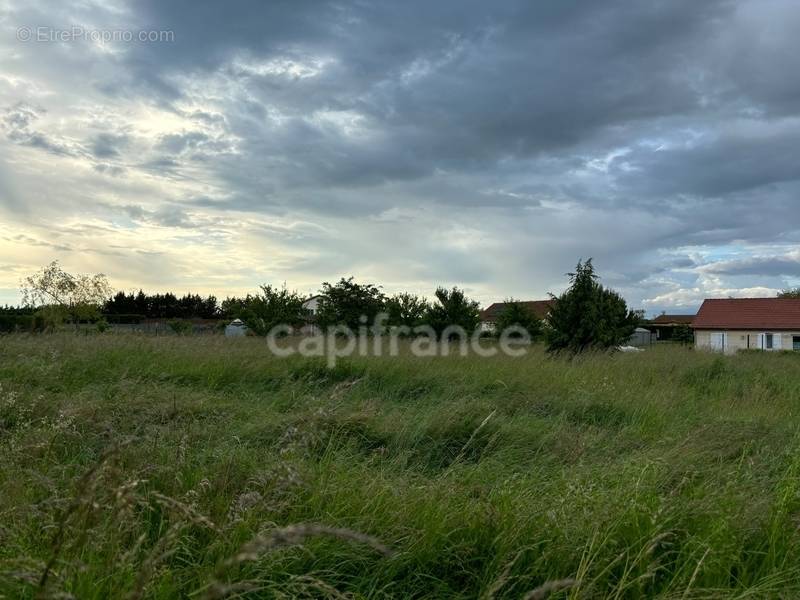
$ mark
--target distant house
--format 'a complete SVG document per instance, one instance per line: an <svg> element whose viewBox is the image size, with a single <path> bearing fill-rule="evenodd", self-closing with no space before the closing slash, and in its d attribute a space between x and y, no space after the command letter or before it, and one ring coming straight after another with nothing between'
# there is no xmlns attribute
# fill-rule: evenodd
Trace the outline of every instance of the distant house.
<svg viewBox="0 0 800 600"><path fill-rule="evenodd" d="M800 350L800 299L768 298L754 298L750 299L709 299L704 301L692 324L695 334L695 347L728 353L734 353L739 350L754 349L770 351L783 350Z"/></svg>
<svg viewBox="0 0 800 600"><path fill-rule="evenodd" d="M507 307L509 303L503 302L498 302L492 304L480 313L480 330L490 332L495 330L497 321L499 317ZM529 311L539 319L546 320L555 301L552 298L547 300L525 301L518 302L521 306Z"/></svg>
<svg viewBox="0 0 800 600"><path fill-rule="evenodd" d="M690 327L696 315L680 314L667 314L665 313L645 323L646 328L656 334L657 340L672 340L676 329L689 326Z"/></svg>
<svg viewBox="0 0 800 600"><path fill-rule="evenodd" d="M308 335L313 335L318 333L315 321L320 309L323 296L321 295L314 295L303 302L302 306L306 313L306 324L301 329L301 333Z"/></svg>
<svg viewBox="0 0 800 600"><path fill-rule="evenodd" d="M322 295L314 295L309 298L303 302L302 306L304 310L306 310L308 317L315 317L320 309L320 304L323 297Z"/></svg>

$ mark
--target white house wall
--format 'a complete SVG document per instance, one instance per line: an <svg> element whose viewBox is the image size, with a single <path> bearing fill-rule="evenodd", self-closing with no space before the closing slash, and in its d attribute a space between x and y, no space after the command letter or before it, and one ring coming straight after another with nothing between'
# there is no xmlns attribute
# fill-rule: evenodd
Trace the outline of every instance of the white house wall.
<svg viewBox="0 0 800 600"><path fill-rule="evenodd" d="M793 350L793 336L800 336L800 329L792 331L736 330L695 330L695 345L698 349L715 350L714 334L725 333L724 352L729 355L741 350L756 350L760 349L767 350L763 334L773 333L773 351Z"/></svg>

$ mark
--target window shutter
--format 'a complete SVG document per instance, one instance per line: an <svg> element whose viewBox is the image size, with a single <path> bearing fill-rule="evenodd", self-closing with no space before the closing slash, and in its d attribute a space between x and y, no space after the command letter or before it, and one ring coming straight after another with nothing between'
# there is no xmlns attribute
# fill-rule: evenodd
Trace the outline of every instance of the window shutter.
<svg viewBox="0 0 800 600"><path fill-rule="evenodd" d="M776 350L781 350L782 348L782 334L780 333L777 333L773 334L773 349Z"/></svg>

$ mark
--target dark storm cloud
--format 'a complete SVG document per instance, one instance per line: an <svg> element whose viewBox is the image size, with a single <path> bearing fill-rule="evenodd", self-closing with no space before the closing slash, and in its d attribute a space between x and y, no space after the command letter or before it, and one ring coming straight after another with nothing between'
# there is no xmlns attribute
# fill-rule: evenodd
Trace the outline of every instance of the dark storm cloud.
<svg viewBox="0 0 800 600"><path fill-rule="evenodd" d="M701 140L689 147L680 147L656 150L652 149L641 149L616 161L631 166L636 170L618 172L618 179L624 184L641 193L661 195L686 194L708 197L718 197L732 193L751 190L766 185L800 179L800 164L796 157L796 150L800 144L800 125L794 122L777 127L750 123L747 132L724 133L709 140Z"/></svg>
<svg viewBox="0 0 800 600"><path fill-rule="evenodd" d="M800 54L797 50L797 32L800 27L800 11L795 0L761 0L748 2L740 1L735 4L735 18L717 31L717 42L708 48L713 54L711 67L716 77L718 93L732 99L738 99L758 108L770 117L797 116L797 100L800 95L800 79L794 76L800 69Z"/></svg>
<svg viewBox="0 0 800 600"><path fill-rule="evenodd" d="M584 142L605 128L698 110L701 96L691 75L691 56L699 54L716 18L724 15L731 3L717 0L700 4L681 0L677 2L537 3L518 2L490 8L484 3L437 3L434 8L413 3L292 3L290 8L279 3L240 2L218 7L178 2L148 4L141 14L151 26L176 28L176 45L141 48L130 60L146 62L152 75L164 77L179 70L210 71L238 55L302 60L313 55L335 61L321 76L300 80L267 74L249 76L250 92L261 105L273 104L300 118L317 109L355 110L369 119L371 127L384 133L375 143L356 145L328 137L304 122L289 123L280 134L297 142L287 150L300 155L304 144L318 144L318 155L309 160L309 171L320 174L322 182L336 184L359 183L428 175L433 168L465 168ZM251 113L256 122L264 120L264 114Z"/></svg>
<svg viewBox="0 0 800 600"><path fill-rule="evenodd" d="M707 266L704 270L711 273L726 275L759 275L779 277L786 276L795 278L800 277L800 256L775 256L771 257L757 257L726 261L721 261Z"/></svg>

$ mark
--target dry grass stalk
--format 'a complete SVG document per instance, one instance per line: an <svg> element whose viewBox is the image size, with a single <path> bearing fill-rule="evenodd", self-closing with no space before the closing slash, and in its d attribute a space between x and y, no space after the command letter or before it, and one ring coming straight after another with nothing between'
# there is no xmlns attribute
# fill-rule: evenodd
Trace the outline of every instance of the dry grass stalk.
<svg viewBox="0 0 800 600"><path fill-rule="evenodd" d="M519 559L525 552L528 548L523 548L517 552L515 556L509 561L508 561L499 577L494 581L487 591L483 594L482 599L485 600L493 600L499 592L511 578L511 572L514 566Z"/></svg>
<svg viewBox="0 0 800 600"><path fill-rule="evenodd" d="M577 583L575 579L569 578L549 581L523 595L523 600L542 600L546 598L551 594L571 588Z"/></svg>
<svg viewBox="0 0 800 600"><path fill-rule="evenodd" d="M276 529L257 536L242 546L238 552L223 563L218 571L217 580L212 583L208 589L205 596L207 600L218 599L240 590L239 585L250 585L246 583L227 585L220 582L219 578L225 570L245 562L254 561L264 554L282 547L300 545L308 538L318 536L327 536L352 542L364 544L383 556L390 557L394 552L377 538L349 529L332 527L319 524L296 524ZM333 589L317 580L313 580L317 588L321 583L329 591Z"/></svg>
<svg viewBox="0 0 800 600"><path fill-rule="evenodd" d="M51 553L39 579L39 595L42 595L47 586L48 580L65 544L67 527L70 520L84 508L93 505L93 500L99 475L107 462L118 453L123 446L129 444L132 440L130 439L114 445L103 452L96 463L81 476L77 484L77 493L58 520L58 527L50 542Z"/></svg>
<svg viewBox="0 0 800 600"><path fill-rule="evenodd" d="M361 543L368 546L377 552L387 557L393 554L392 550L374 537L349 529L332 527L318 524L297 524L279 528L267 534L259 535L243 546L238 553L226 561L226 567L241 563L258 559L260 555L275 549L288 546L302 544L307 538L321 535L333 537L344 540Z"/></svg>
<svg viewBox="0 0 800 600"><path fill-rule="evenodd" d="M472 433L470 437L461 449L456 457L451 463L451 467L459 463L464 457L468 449L469 449L476 437L480 432L488 423L497 412L496 408L486 417Z"/></svg>
<svg viewBox="0 0 800 600"><path fill-rule="evenodd" d="M147 557L142 563L137 574L136 580L133 587L126 597L130 600L139 600L143 595L148 582L151 580L157 566L166 559L173 555L177 551L177 547L175 543L179 538L181 532L187 524L180 521L170 526L166 533L158 539L157 543L153 547Z"/></svg>
<svg viewBox="0 0 800 600"><path fill-rule="evenodd" d="M209 519L200 513L191 506L173 498L164 495L157 492L152 492L152 496L159 504L177 512L185 518L186 522L191 523L205 527L219 534L222 533L218 526Z"/></svg>

